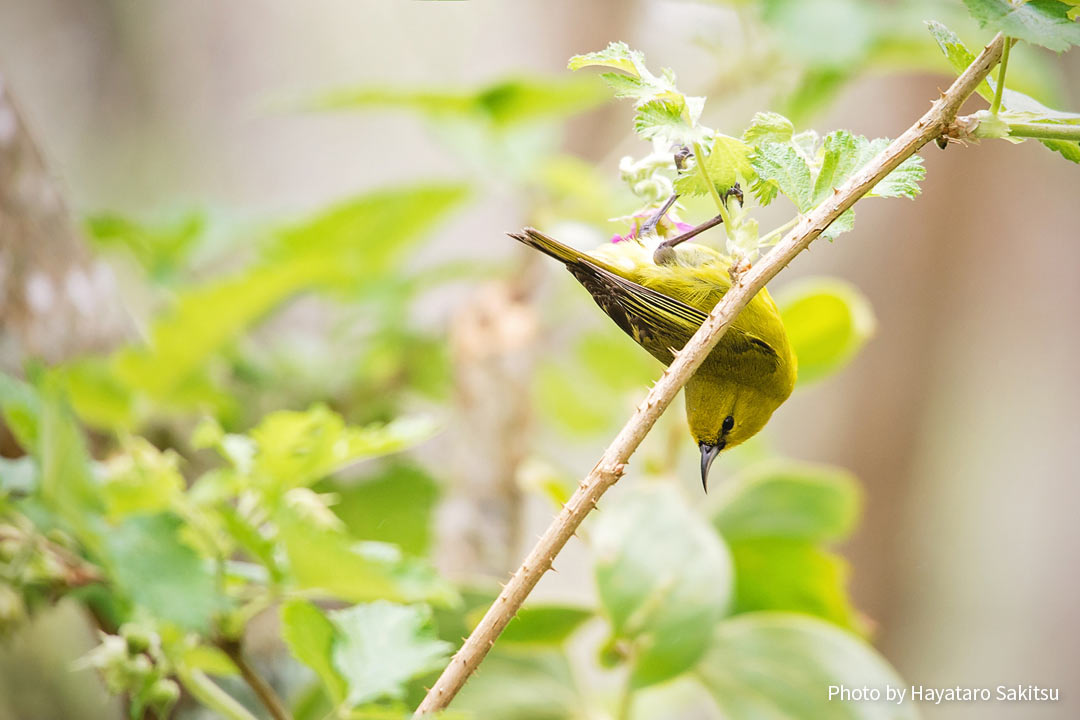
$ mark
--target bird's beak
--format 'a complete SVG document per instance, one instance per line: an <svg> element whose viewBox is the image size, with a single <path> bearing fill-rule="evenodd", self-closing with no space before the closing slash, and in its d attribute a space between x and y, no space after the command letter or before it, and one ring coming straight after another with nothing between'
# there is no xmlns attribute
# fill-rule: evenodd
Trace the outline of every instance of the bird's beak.
<svg viewBox="0 0 1080 720"><path fill-rule="evenodd" d="M707 494L707 480L710 467L716 457L723 449L725 445L724 440L721 440L715 445L703 442L699 443L699 447L701 454L701 473L703 488Z"/></svg>

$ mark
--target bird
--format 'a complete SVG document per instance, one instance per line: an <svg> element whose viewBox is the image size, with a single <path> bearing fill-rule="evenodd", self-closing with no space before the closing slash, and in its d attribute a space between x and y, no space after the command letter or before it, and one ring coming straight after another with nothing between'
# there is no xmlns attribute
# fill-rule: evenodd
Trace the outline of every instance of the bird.
<svg viewBox="0 0 1080 720"><path fill-rule="evenodd" d="M631 235L584 253L530 227L509 236L561 262L616 325L659 361L667 365L698 329L731 286L730 259L708 246L682 241L685 236L697 234L699 229L651 248L642 241L643 235ZM707 494L709 469L721 451L735 447L761 431L776 409L790 396L797 378L797 360L777 305L764 288L741 311L716 346L684 386L686 414L690 432L699 449L702 486Z"/></svg>

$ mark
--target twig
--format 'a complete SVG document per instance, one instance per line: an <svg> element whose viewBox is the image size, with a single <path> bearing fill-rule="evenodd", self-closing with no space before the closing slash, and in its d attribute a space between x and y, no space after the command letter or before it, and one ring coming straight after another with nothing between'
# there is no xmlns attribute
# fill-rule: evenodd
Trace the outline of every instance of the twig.
<svg viewBox="0 0 1080 720"><path fill-rule="evenodd" d="M626 462L677 393L717 343L736 316L765 285L833 222L889 173L928 142L942 135L964 102L1001 58L1004 39L999 33L933 106L929 111L861 170L847 180L830 198L804 216L769 254L739 277L701 327L678 354L537 543L416 710L415 718L444 709L478 666L556 556L606 490L623 474Z"/></svg>
<svg viewBox="0 0 1080 720"><path fill-rule="evenodd" d="M186 690L196 699L208 708L227 720L258 720L254 715L201 671L192 669L181 664L176 671L178 677Z"/></svg>
<svg viewBox="0 0 1080 720"><path fill-rule="evenodd" d="M267 709L274 720L291 720L290 714L275 691L254 669L248 662L242 651L240 641L233 639L222 639L217 642L219 647L235 664L244 680L251 688L260 701Z"/></svg>

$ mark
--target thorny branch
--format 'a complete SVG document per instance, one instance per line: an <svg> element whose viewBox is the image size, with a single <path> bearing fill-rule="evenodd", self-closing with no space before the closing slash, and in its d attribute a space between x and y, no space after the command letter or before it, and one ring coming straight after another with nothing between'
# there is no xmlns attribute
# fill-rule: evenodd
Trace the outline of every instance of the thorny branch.
<svg viewBox="0 0 1080 720"><path fill-rule="evenodd" d="M623 474L627 461L677 393L717 343L737 315L763 287L843 213L901 163L927 143L943 135L965 101L1000 60L1005 40L999 33L941 97L933 102L931 109L861 170L848 179L830 198L802 217L769 254L736 279L733 285L692 338L679 353L530 552L416 710L415 719L445 709L488 652L558 554L606 490Z"/></svg>

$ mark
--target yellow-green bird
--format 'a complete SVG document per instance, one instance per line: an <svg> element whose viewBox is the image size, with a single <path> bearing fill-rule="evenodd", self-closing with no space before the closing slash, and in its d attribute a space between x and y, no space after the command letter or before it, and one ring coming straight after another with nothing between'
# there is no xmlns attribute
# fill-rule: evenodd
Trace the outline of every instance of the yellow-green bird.
<svg viewBox="0 0 1080 720"><path fill-rule="evenodd" d="M654 253L635 237L607 244L585 254L531 228L510 236L562 262L617 325L653 356L667 365L699 328L711 310L731 286L728 259L711 248L687 242L664 250L661 263L654 262ZM700 450L702 483L707 492L707 475L714 458L723 450L738 445L759 432L777 408L788 398L796 382L797 362L777 307L767 290L762 289L740 313L720 341L685 386L685 403L690 431Z"/></svg>

